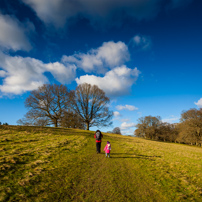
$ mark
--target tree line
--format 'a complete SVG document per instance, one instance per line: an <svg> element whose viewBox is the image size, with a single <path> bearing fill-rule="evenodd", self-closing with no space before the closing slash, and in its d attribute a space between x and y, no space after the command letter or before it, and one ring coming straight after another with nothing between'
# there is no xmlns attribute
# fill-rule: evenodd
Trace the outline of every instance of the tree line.
<svg viewBox="0 0 202 202"><path fill-rule="evenodd" d="M160 116L148 116L142 117L138 119L138 123L136 126L137 129L134 131L134 135L138 137L141 137L149 139L156 140L171 142L188 144L193 145L202 146L202 108L198 109L193 108L193 109L188 110L181 113L180 123L169 124L171 123L162 122Z"/></svg>
<svg viewBox="0 0 202 202"><path fill-rule="evenodd" d="M6 121L5 123L0 122L0 125L9 125Z"/></svg>
<svg viewBox="0 0 202 202"><path fill-rule="evenodd" d="M25 107L29 110L22 119L20 119L16 122L20 125L45 126L51 125L71 128L76 128L89 130L89 128L95 126L100 127L113 125L112 124L113 111L109 110L110 99L106 96L104 91L99 88L95 85L85 83L77 86L75 90L69 90L65 85L49 84L45 84L36 90L31 91L29 96L25 99ZM134 133L135 136L155 140L183 143L202 146L202 109L190 109L181 113L180 123L170 124L171 123L162 122L160 116L147 116L139 118ZM121 134L121 131L119 127L116 127L108 133Z"/></svg>
<svg viewBox="0 0 202 202"><path fill-rule="evenodd" d="M85 84L78 85L75 90L70 91L67 87L63 85L52 84L45 84L36 90L31 91L29 96L25 99L25 107L29 110L23 117L16 122L20 125L24 125L43 126L54 125L55 127L62 126L60 127L74 128L85 129L89 130L90 127L95 126L109 126L112 124L112 120L113 112L109 110L110 99L106 96L104 91L99 88L95 85Z"/></svg>

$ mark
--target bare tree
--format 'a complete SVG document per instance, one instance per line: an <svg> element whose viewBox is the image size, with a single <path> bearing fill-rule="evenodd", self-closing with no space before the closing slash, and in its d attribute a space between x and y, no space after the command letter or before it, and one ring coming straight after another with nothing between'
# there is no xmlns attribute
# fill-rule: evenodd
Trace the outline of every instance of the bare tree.
<svg viewBox="0 0 202 202"><path fill-rule="evenodd" d="M112 131L113 134L121 134L121 131L119 127L115 127Z"/></svg>
<svg viewBox="0 0 202 202"><path fill-rule="evenodd" d="M159 126L157 132L157 136L158 140L164 141L165 143L165 141L174 142L176 138L175 139L176 131L174 125L166 122L162 122Z"/></svg>
<svg viewBox="0 0 202 202"><path fill-rule="evenodd" d="M41 120L46 120L47 122L47 118L56 128L58 126L59 120L63 117L65 109L66 111L68 107L69 96L70 98L70 93L66 86L53 84L53 85L48 84L44 84L44 85L40 87L36 90L31 91L29 96L25 101L25 105L29 110L25 116L25 120L22 121L28 121L28 124L32 119L34 123L36 123Z"/></svg>
<svg viewBox="0 0 202 202"><path fill-rule="evenodd" d="M138 119L138 124L136 125L137 129L135 130L134 134L139 137L145 137L151 139L156 139L157 137L157 135L158 129L161 123L161 118L158 116L155 117L151 116L144 116L146 117L142 117Z"/></svg>
<svg viewBox="0 0 202 202"><path fill-rule="evenodd" d="M40 117L36 118L31 116L30 118L28 114L28 112L24 117L24 118L18 120L17 123L18 125L31 126L40 126L44 127L50 125L50 120L46 117Z"/></svg>
<svg viewBox="0 0 202 202"><path fill-rule="evenodd" d="M193 144L200 145L202 144L202 108L199 109L199 110L192 108L194 109L186 110L188 111L183 111L181 115L180 133L181 140L182 139L183 139L185 143L189 143Z"/></svg>
<svg viewBox="0 0 202 202"><path fill-rule="evenodd" d="M69 110L70 111L68 111L64 113L64 117L61 119L61 123L60 123L62 127L71 128L85 129L85 125L82 121L79 115Z"/></svg>
<svg viewBox="0 0 202 202"><path fill-rule="evenodd" d="M70 100L72 111L73 109L75 113L79 115L81 119L86 125L86 129L89 130L90 127L95 126L108 126L112 124L111 120L113 115L113 112L109 110L109 109L108 105L110 101L108 97L106 96L104 91L99 88L95 85L91 86L90 84L85 83L78 86L77 87L73 94L71 101Z"/></svg>

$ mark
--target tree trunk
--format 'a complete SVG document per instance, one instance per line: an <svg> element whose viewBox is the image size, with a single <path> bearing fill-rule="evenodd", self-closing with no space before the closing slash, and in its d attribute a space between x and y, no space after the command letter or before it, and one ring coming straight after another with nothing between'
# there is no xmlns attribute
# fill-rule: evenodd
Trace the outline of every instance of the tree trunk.
<svg viewBox="0 0 202 202"><path fill-rule="evenodd" d="M86 130L89 130L89 122L86 122Z"/></svg>
<svg viewBox="0 0 202 202"><path fill-rule="evenodd" d="M58 122L56 118L54 121L55 127L58 127Z"/></svg>

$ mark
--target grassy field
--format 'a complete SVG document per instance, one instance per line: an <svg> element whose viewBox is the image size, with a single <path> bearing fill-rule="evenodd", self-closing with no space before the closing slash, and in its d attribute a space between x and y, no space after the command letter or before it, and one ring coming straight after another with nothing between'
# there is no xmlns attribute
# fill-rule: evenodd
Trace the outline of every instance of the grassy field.
<svg viewBox="0 0 202 202"><path fill-rule="evenodd" d="M149 202L186 201L202 201L202 148L193 147L184 145L151 141L138 138L111 134L104 134L102 145L102 154L96 154L95 146L95 142L92 131L77 130L56 128L24 127L20 126L0 126L0 201L49 201L53 202L58 201L104 201L112 202L127 201ZM112 146L111 158L106 158L103 151L106 141L110 141Z"/></svg>

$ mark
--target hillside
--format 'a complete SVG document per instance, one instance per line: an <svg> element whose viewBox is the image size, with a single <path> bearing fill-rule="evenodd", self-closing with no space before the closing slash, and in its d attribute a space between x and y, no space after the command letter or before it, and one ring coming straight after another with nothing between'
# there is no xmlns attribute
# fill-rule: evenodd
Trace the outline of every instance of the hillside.
<svg viewBox="0 0 202 202"><path fill-rule="evenodd" d="M202 149L185 145L158 142L132 137L110 134L104 134L101 154L96 154L95 149L95 141L93 135L93 131L87 131L71 129L30 127L14 126L0 126L0 201L107 201L160 201L201 201L202 195ZM110 141L112 146L111 157L106 159L103 151L106 141Z"/></svg>

